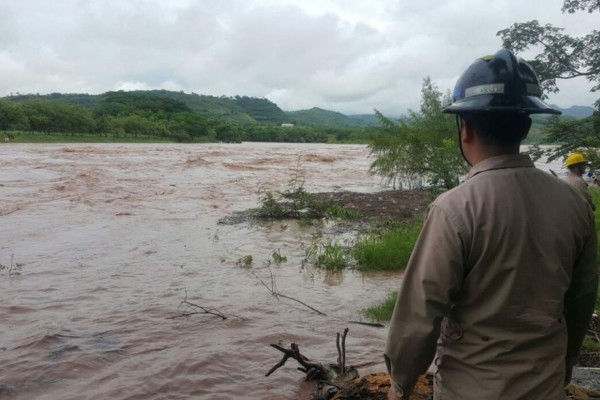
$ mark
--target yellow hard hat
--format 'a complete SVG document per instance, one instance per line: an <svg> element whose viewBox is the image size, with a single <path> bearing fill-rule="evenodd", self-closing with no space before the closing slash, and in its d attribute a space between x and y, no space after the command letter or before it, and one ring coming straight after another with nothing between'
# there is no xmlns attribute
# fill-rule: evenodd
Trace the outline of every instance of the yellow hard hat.
<svg viewBox="0 0 600 400"><path fill-rule="evenodd" d="M576 152L568 156L565 162L564 167L567 167L578 164L586 163L587 161L582 153Z"/></svg>

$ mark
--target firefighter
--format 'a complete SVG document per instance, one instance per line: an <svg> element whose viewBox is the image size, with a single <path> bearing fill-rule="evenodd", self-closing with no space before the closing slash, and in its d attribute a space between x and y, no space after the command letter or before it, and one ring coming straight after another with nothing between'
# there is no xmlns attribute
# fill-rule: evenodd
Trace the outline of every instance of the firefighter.
<svg viewBox="0 0 600 400"><path fill-rule="evenodd" d="M424 225L405 272L390 325L384 356L392 381L389 399L408 399L417 378L434 363L434 400L492 400L496 399L561 400L594 308L597 288L596 231L593 211L581 197L563 182L536 168L528 156L519 154L520 143L526 136L531 125L530 114L560 114L540 99L541 92L536 75L530 66L503 48L494 55L479 58L459 78L454 91L454 102L443 111L456 115L459 128L459 145L464 158L472 166L464 183L438 197L428 208Z"/></svg>
<svg viewBox="0 0 600 400"><path fill-rule="evenodd" d="M583 154L578 152L570 154L565 161L564 167L565 167L569 170L567 177L566 182L582 195L591 206L594 211L595 209L595 205L592 200L590 193L588 191L588 186L582 177L586 170L588 163Z"/></svg>

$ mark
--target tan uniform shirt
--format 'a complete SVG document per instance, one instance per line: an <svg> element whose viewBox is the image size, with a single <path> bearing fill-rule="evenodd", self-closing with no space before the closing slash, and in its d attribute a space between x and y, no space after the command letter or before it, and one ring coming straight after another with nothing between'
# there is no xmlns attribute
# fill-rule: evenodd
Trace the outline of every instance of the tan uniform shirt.
<svg viewBox="0 0 600 400"><path fill-rule="evenodd" d="M587 184L585 182L581 177L569 172L567 176L566 182L571 186L585 198L591 206L594 211L595 209L595 205L592 200L592 198L588 190Z"/></svg>
<svg viewBox="0 0 600 400"><path fill-rule="evenodd" d="M564 399L565 358L573 359L578 351L594 307L597 287L596 235L593 213L580 196L563 182L535 168L529 157L522 155L505 155L486 159L473 167L464 183L440 196L430 205L424 226L405 272L390 327L385 356L390 374L396 386L406 393L411 390L418 375L425 372L435 356L435 400L477 400L510 399L545 400Z"/></svg>

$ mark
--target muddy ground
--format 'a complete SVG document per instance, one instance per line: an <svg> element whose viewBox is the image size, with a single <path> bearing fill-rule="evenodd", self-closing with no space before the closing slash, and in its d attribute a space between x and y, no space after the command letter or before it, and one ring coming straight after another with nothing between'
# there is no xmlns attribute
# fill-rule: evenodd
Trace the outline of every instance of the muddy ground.
<svg viewBox="0 0 600 400"><path fill-rule="evenodd" d="M342 192L336 192L318 193L314 195L324 202L338 204L344 208L359 214L361 224L376 225L386 224L389 221L401 221L424 217L423 213L427 206L434 198L432 191L422 190L403 191L397 190L372 193Z"/></svg>

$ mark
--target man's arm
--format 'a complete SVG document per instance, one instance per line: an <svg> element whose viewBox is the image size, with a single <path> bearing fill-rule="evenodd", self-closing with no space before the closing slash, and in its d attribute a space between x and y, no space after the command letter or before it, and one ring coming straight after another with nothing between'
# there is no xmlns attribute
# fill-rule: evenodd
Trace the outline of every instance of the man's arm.
<svg viewBox="0 0 600 400"><path fill-rule="evenodd" d="M453 222L438 206L431 206L421 233L412 254L404 276L391 321L384 357L392 380L392 385L397 389L400 399L408 398L419 375L426 372L436 352L436 345L440 332L440 324L443 317L448 315L452 301L456 297L461 288L464 270L464 251L463 240L459 231Z"/></svg>

